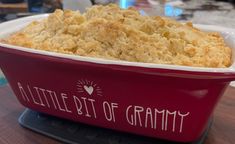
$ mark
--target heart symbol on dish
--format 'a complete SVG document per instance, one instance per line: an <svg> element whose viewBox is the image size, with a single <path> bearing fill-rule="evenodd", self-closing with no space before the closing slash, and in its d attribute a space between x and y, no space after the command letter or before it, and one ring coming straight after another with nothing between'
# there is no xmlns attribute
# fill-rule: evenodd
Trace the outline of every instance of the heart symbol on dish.
<svg viewBox="0 0 235 144"><path fill-rule="evenodd" d="M95 89L91 86L84 85L83 87L88 94L91 95L92 95L92 94L94 90Z"/></svg>

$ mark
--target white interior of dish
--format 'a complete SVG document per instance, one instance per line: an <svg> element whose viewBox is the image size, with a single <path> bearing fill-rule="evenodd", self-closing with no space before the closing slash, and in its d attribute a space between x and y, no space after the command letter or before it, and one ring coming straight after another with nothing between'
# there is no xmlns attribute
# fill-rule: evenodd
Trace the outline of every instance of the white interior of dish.
<svg viewBox="0 0 235 144"><path fill-rule="evenodd" d="M233 57L232 59L233 63L230 67L226 68L205 68L199 67L179 66L175 65L157 64L149 63L131 62L125 61L109 60L98 58L94 58L81 56L65 54L58 53L32 49L16 46L0 43L0 46L5 47L9 49L15 49L27 52L34 53L51 56L57 57L61 57L70 59L74 60L83 61L102 64L108 64L121 65L134 66L150 68L175 69L174 70L194 71L207 72L235 72L235 61L234 57L235 53L235 29L227 28L218 26L210 25L195 25L196 27L205 31L213 31L220 32L223 36L227 45L232 48L233 52ZM0 24L0 38L3 38L21 29L33 21L42 19L47 17L48 15L49 14L45 14L41 15L33 16L18 19Z"/></svg>

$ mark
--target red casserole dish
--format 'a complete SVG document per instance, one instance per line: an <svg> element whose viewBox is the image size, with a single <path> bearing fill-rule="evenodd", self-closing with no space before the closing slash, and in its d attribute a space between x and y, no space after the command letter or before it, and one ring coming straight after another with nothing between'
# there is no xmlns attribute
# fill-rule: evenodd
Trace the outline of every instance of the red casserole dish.
<svg viewBox="0 0 235 144"><path fill-rule="evenodd" d="M215 107L229 83L235 79L235 73L234 62L230 68L204 68L180 66L119 61L108 60L70 55L25 48L21 47L4 44L0 44L0 66L14 92L21 104L31 109L59 117L88 124L130 133L174 141L185 142L190 142L194 141L200 137L205 129ZM0 36L5 37L27 25L29 22L47 17L47 15L40 15L20 19L0 24ZM198 25L196 26L204 30L221 32L224 37L226 42L231 48L235 49L235 34L234 30L215 26Z"/></svg>

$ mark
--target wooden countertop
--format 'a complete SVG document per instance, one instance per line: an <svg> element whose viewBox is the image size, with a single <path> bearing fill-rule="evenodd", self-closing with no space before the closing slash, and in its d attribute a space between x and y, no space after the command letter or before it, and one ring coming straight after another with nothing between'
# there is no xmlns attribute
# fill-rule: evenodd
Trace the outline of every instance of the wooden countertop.
<svg viewBox="0 0 235 144"><path fill-rule="evenodd" d="M24 108L17 100L9 86L0 87L0 94L1 98L0 103L0 144L11 144L15 143L20 144L61 144L61 143L45 136L38 134L26 129L21 127L18 123L18 118L22 112L23 112ZM235 144L235 88L229 87L226 91L223 97L217 107L214 114L214 120L207 139L205 144Z"/></svg>
<svg viewBox="0 0 235 144"><path fill-rule="evenodd" d="M13 4L4 4L0 2L0 14L16 13L23 12L27 12L28 10L28 6L26 2Z"/></svg>

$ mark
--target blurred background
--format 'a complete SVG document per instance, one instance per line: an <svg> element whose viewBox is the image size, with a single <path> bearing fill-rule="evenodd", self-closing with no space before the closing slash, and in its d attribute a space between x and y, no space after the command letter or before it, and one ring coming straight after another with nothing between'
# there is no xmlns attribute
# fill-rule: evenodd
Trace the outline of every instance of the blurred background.
<svg viewBox="0 0 235 144"><path fill-rule="evenodd" d="M235 28L235 0L0 0L0 23L6 21L26 16L44 13L50 13L57 9L67 9L78 10L84 12L88 8L96 4L100 4L105 5L110 3L114 3L118 4L122 8L127 8L131 6L135 7L139 10L142 15L157 15L170 17L182 22L187 21L191 21L195 24L199 23L202 24L218 25L226 27ZM4 86L7 82L0 69L0 86Z"/></svg>
<svg viewBox="0 0 235 144"><path fill-rule="evenodd" d="M162 15L174 18L180 21L191 21L194 23L209 24L213 24L225 26L230 27L235 27L235 0L0 0L0 22L2 22L20 17L42 13L48 13L52 12L56 9L65 9L80 10L82 13L87 8L95 4L101 4L105 5L109 3L117 3L120 7L124 8L128 8L129 6L133 6L139 9L140 13L143 15Z"/></svg>

